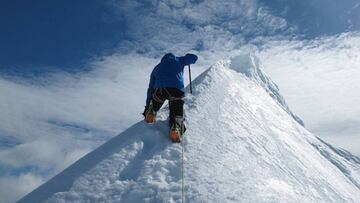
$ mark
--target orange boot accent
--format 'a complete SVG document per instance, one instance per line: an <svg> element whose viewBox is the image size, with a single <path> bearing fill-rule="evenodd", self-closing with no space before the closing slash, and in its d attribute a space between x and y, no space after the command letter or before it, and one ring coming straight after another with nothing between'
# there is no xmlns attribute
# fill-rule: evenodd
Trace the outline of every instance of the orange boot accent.
<svg viewBox="0 0 360 203"><path fill-rule="evenodd" d="M170 140L171 138L172 142L177 142L178 144L181 140L180 139L180 133L176 130L171 130L170 135Z"/></svg>
<svg viewBox="0 0 360 203"><path fill-rule="evenodd" d="M155 115L153 113L149 113L147 114L145 119L147 123L152 124L155 122Z"/></svg>

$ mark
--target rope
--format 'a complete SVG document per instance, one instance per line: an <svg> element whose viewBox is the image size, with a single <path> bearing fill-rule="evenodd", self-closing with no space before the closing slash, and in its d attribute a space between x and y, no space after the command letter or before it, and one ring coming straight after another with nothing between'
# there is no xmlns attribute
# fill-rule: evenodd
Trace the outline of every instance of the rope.
<svg viewBox="0 0 360 203"><path fill-rule="evenodd" d="M184 175L184 140L181 141L182 151L182 170L181 168L182 174L181 173L182 177L182 203L186 202L184 200L185 194L185 190Z"/></svg>
<svg viewBox="0 0 360 203"><path fill-rule="evenodd" d="M184 138L186 137L182 137L181 143L182 153L181 170L182 186L182 203L185 203L185 189L184 172L184 144L185 140ZM182 127L181 132L182 130L182 136L184 136L184 131L185 129L184 122L185 118L182 122ZM186 117L185 110L184 112L184 118Z"/></svg>

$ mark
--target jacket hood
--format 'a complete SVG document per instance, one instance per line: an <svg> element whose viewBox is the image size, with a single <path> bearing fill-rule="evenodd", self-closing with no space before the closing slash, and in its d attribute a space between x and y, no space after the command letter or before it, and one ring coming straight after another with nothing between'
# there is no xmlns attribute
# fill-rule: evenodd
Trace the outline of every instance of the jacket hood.
<svg viewBox="0 0 360 203"><path fill-rule="evenodd" d="M162 62L163 62L170 59L175 59L176 58L174 54L170 53L165 54L162 58L161 61Z"/></svg>

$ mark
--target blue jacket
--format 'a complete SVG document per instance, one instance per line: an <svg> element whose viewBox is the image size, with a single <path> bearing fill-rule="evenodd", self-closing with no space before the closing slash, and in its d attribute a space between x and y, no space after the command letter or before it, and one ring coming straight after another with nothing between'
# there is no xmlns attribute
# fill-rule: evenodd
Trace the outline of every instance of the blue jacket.
<svg viewBox="0 0 360 203"><path fill-rule="evenodd" d="M168 53L163 56L160 63L154 68L151 74L150 79L149 85L147 93L146 105L148 106L152 97L153 92L155 88L176 88L184 92L184 76L183 78L184 70L184 66L188 65L193 64L197 61L198 57L193 54L187 54L181 57L176 57L173 53Z"/></svg>

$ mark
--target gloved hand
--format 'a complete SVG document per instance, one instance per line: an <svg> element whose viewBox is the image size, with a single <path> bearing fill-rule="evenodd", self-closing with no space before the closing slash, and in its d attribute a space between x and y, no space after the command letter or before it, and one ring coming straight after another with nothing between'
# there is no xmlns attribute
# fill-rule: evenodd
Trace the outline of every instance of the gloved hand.
<svg viewBox="0 0 360 203"><path fill-rule="evenodd" d="M185 64L187 65L191 64L195 64L196 60L197 62L198 57L194 54L187 53L189 54L186 54L184 58L185 58Z"/></svg>

